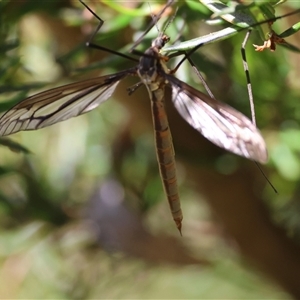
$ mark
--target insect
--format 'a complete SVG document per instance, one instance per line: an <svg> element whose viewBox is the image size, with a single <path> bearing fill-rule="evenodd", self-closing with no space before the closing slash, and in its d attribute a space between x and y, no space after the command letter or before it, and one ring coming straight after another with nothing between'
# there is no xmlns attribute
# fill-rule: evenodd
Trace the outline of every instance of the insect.
<svg viewBox="0 0 300 300"><path fill-rule="evenodd" d="M160 51L169 40L168 36L162 31L140 58L137 66L114 74L103 76L69 84L42 92L23 100L2 115L0 119L0 135L4 136L25 130L37 130L68 119L91 111L110 98L121 80L128 76L137 76L140 81L135 87L128 89L129 94L133 93L138 86L144 84L148 92L151 103L157 158L162 182L170 207L173 218L180 233L183 219L177 185L175 161L172 139L164 103L164 91L166 86L171 87L173 104L184 119L205 137L216 145L236 154L264 164L267 160L267 152L265 142L259 131L246 116L224 103L220 102L201 92L173 76L177 68L170 70L167 66L169 57L161 54Z"/></svg>

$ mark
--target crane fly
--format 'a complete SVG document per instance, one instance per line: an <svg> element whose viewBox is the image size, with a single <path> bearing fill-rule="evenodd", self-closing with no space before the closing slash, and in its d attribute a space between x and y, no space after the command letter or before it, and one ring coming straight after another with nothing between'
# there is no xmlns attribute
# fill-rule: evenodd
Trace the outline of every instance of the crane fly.
<svg viewBox="0 0 300 300"><path fill-rule="evenodd" d="M114 74L103 76L61 86L34 95L23 100L2 115L0 119L0 135L4 136L21 131L39 129L91 111L110 98L120 81L129 76L136 76L141 80L135 87L127 89L131 95L140 84L146 85L151 103L157 158L162 182L170 207L172 216L180 233L183 216L180 206L179 194L177 186L175 159L170 129L164 103L164 91L166 86L170 86L172 90L172 99L174 105L180 114L191 126L216 145L236 154L264 164L267 160L266 145L259 131L246 116L229 106L199 91L173 76L177 68L170 70L167 66L168 56L163 55L159 52L170 39L162 31L140 58L137 66Z"/></svg>

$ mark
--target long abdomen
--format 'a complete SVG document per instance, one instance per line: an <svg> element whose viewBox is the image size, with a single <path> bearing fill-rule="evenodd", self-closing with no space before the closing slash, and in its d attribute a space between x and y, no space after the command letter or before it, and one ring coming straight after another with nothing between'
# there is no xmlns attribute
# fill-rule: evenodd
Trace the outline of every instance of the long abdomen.
<svg viewBox="0 0 300 300"><path fill-rule="evenodd" d="M155 137L157 156L161 177L166 195L169 203L173 218L179 231L181 232L181 224L183 217L180 205L179 193L178 191L176 173L175 158L172 141L171 133L169 127L167 116L163 100L163 90L158 90L153 92L151 99L152 114Z"/></svg>

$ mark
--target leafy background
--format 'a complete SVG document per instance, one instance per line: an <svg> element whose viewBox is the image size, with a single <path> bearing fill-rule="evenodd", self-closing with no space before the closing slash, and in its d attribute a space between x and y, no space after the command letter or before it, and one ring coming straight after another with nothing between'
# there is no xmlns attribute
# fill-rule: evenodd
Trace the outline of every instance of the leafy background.
<svg viewBox="0 0 300 300"><path fill-rule="evenodd" d="M270 162L262 168L279 193L275 194L254 163L230 154L214 146L185 124L167 100L176 156L184 219L182 238L176 231L162 190L155 157L148 94L143 87L129 97L125 89L136 82L129 80L121 83L111 100L89 114L37 131L19 133L2 142L1 152L0 205L0 297L9 299L40 298L73 299L78 298L105 298L118 299L137 298L286 299L299 296L299 220L300 134L298 121L300 117L299 86L299 54L278 47L274 53L267 51L257 54L249 43L247 51L253 87L258 125L267 141ZM0 3L1 36L0 57L0 109L4 111L27 96L51 87L93 76L107 74L132 66L131 62L103 52L85 48L85 43L97 26L97 20L77 1L2 1ZM249 116L249 105L240 51L244 31L234 37L215 44L202 47L193 57L216 97ZM130 43L143 32L151 20L150 13L162 9L158 3L87 1L87 3L105 22L96 38L97 43L125 53ZM211 13L196 1L179 1L176 18L166 31L173 41L178 35L182 41L206 34L221 28L203 24ZM202 90L188 65L183 65L178 72L178 77ZM274 28L280 33L299 20L299 14L275 22ZM155 27L144 39L138 49L145 49L158 32ZM276 14L280 15L297 8L297 2L283 4ZM297 45L300 35L296 33L287 40ZM262 43L254 32L250 43ZM26 155L19 145L31 152ZM174 14L174 8L167 13Z"/></svg>

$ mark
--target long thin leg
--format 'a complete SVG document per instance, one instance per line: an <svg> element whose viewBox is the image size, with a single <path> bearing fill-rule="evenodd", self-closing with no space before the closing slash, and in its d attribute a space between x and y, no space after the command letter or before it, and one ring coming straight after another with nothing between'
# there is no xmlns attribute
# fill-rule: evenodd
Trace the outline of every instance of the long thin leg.
<svg viewBox="0 0 300 300"><path fill-rule="evenodd" d="M194 63L191 58L192 57L187 56L187 58L195 73L202 83L205 89L211 98L215 99L215 98L212 92L208 86L204 78L197 68L196 67Z"/></svg>
<svg viewBox="0 0 300 300"><path fill-rule="evenodd" d="M242 44L241 51L243 63L243 66L246 77L247 83L247 87L249 98L249 99L251 114L252 123L256 126L256 120L255 111L252 88L250 77L249 67L247 61L246 54L246 50L245 48L251 34L252 30L250 30L252 29L248 30Z"/></svg>
<svg viewBox="0 0 300 300"><path fill-rule="evenodd" d="M82 1L84 0L79 0L81 4L85 6L85 8L89 10L89 11L99 22L99 23L96 29L89 39L87 43L86 41L86 46L92 48L93 48L107 52L111 53L116 55L133 61L138 62L138 60L132 57L122 53L105 47L92 43L92 41L102 26L104 22L97 14L88 7L89 6Z"/></svg>
<svg viewBox="0 0 300 300"><path fill-rule="evenodd" d="M249 70L249 66L247 62L246 53L246 45L249 39L252 29L248 30L242 44L241 51L243 63L243 66L246 77L249 100L251 113L252 122L256 127L256 117L255 112L254 99L252 89L250 74ZM260 165L256 162L255 163L256 165L260 171L263 176L269 184L276 194L278 192L274 186L268 178L262 169Z"/></svg>

